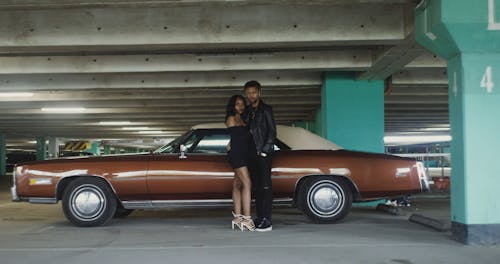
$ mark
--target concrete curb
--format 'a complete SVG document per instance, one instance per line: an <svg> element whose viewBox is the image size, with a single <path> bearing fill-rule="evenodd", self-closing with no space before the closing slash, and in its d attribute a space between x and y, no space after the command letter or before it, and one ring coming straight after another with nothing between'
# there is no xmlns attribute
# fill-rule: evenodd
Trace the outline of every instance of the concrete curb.
<svg viewBox="0 0 500 264"><path fill-rule="evenodd" d="M413 214L410 216L409 221L429 227L441 232L444 232L449 230L450 229L449 225L445 222L419 214Z"/></svg>

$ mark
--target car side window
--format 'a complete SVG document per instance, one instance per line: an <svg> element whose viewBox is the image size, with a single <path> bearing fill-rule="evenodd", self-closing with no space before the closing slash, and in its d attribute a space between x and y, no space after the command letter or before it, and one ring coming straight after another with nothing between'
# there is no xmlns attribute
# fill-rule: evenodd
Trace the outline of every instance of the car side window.
<svg viewBox="0 0 500 264"><path fill-rule="evenodd" d="M202 138L194 148L191 152L194 153L217 154L222 154L227 152L226 147L229 141L230 141L230 137L229 134L215 134L211 135L207 135Z"/></svg>

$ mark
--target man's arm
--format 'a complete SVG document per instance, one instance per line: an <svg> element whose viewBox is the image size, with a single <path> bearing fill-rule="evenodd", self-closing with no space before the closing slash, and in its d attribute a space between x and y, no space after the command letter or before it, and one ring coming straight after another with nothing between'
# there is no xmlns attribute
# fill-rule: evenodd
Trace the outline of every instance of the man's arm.
<svg viewBox="0 0 500 264"><path fill-rule="evenodd" d="M268 107L264 112L266 124L268 129L268 133L266 139L265 138L265 143L263 147L263 152L268 154L273 152L274 148L274 145L276 137L277 132L276 131L276 126L273 113L272 107Z"/></svg>

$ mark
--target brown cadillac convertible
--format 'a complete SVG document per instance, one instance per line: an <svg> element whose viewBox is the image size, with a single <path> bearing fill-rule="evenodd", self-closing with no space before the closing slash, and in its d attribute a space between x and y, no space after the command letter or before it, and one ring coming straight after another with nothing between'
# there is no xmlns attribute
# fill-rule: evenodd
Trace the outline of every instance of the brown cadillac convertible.
<svg viewBox="0 0 500 264"><path fill-rule="evenodd" d="M222 124L207 124L197 126L170 143L151 153L110 156L67 158L18 164L14 171L14 182L11 192L14 201L27 201L33 203L57 203L60 199L65 216L76 226L96 226L104 224L114 217L123 217L131 213L133 209L159 208L173 206L207 206L231 203L233 173L226 157L226 146L230 137ZM344 150L327 140L298 127L278 126L272 172L274 202L279 203L290 203L296 206L315 222L336 222L347 215L353 202L392 197L421 192L428 189L428 182L422 164L411 159L387 155Z"/></svg>

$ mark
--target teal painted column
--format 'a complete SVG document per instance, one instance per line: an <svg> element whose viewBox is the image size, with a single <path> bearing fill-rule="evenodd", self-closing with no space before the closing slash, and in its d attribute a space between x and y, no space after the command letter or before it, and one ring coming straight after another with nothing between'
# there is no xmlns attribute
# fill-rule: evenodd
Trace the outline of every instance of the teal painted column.
<svg viewBox="0 0 500 264"><path fill-rule="evenodd" d="M36 156L37 160L45 160L46 158L46 138L41 136L36 138Z"/></svg>
<svg viewBox="0 0 500 264"><path fill-rule="evenodd" d="M318 135L323 137L323 124L321 108L320 108L316 110L315 125L315 133Z"/></svg>
<svg viewBox="0 0 500 264"><path fill-rule="evenodd" d="M90 152L91 152L95 155L99 156L100 154L100 142L92 142Z"/></svg>
<svg viewBox="0 0 500 264"><path fill-rule="evenodd" d="M0 134L0 177L5 177L6 173L6 161L7 157L6 144L6 139L4 134Z"/></svg>
<svg viewBox="0 0 500 264"><path fill-rule="evenodd" d="M322 105L320 113L321 114L322 134L324 137L344 148L350 150L369 152L384 153L384 84L383 80L377 81L359 81L355 80L355 73L351 72L330 72L325 74L322 90Z"/></svg>
<svg viewBox="0 0 500 264"><path fill-rule="evenodd" d="M498 194L500 190L500 165L498 152L500 144L500 91L500 0L467 1L463 0L435 0L424 2L416 11L416 38L419 43L446 59L448 63L450 123L452 140L451 145L451 156L453 173L451 177L451 216L453 238L465 244L489 245L500 244L500 200Z"/></svg>
<svg viewBox="0 0 500 264"><path fill-rule="evenodd" d="M104 148L104 153L105 155L109 155L111 153L110 148L110 146L109 145L105 145Z"/></svg>
<svg viewBox="0 0 500 264"><path fill-rule="evenodd" d="M355 74L351 72L332 72L330 73L325 73L322 91L322 107L318 112L322 130L321 135L329 140L346 149L351 150L367 152L384 153L384 84L383 80L377 81L359 81L355 80ZM371 207L387 201L384 199L371 202L356 203L352 206L363 207Z"/></svg>
<svg viewBox="0 0 500 264"><path fill-rule="evenodd" d="M314 122L310 121L298 121L293 123L293 126L298 127L304 128L305 129L309 131L314 133L315 131L315 126Z"/></svg>

